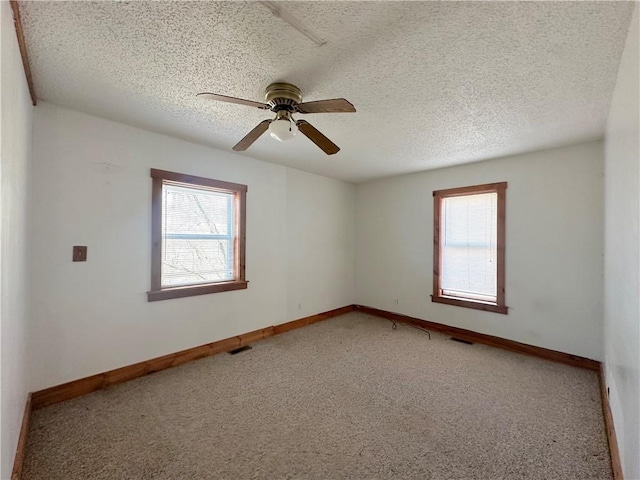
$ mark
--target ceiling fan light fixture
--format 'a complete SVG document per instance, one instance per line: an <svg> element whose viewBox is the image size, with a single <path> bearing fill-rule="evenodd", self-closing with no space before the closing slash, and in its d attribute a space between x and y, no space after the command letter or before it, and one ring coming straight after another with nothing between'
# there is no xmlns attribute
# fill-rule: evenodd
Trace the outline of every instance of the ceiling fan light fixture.
<svg viewBox="0 0 640 480"><path fill-rule="evenodd" d="M269 132L272 138L282 142L288 141L293 139L297 132L298 128L296 124L293 120L286 118L280 118L270 123L269 128Z"/></svg>

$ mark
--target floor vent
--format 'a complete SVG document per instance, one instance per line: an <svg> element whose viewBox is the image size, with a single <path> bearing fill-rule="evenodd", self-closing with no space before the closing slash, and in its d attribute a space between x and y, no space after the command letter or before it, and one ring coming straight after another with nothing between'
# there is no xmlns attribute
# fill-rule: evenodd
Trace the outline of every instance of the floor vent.
<svg viewBox="0 0 640 480"><path fill-rule="evenodd" d="M473 345L473 342L466 340L454 337L451 337L451 340L461 343L469 345Z"/></svg>
<svg viewBox="0 0 640 480"><path fill-rule="evenodd" d="M253 349L251 348L253 347L247 345L235 349L228 352L231 355L233 355L249 350Z"/></svg>

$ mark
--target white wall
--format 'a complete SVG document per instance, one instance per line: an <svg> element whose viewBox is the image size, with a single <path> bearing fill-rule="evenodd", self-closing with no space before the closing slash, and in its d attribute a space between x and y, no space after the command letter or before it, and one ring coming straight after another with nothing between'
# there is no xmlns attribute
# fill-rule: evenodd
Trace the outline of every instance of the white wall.
<svg viewBox="0 0 640 480"><path fill-rule="evenodd" d="M603 198L602 183L603 149L602 141L444 169L390 178L358 185L356 191L356 293L357 303L598 360L602 358L603 224ZM508 181L506 204L506 303L510 307L508 316L431 302L432 274L433 190L496 182Z"/></svg>
<svg viewBox="0 0 640 480"><path fill-rule="evenodd" d="M353 248L353 234L338 235L346 217L353 218L353 185L293 171L285 167L254 160L229 152L208 148L40 102L34 120L33 170L32 275L33 293L31 351L34 365L32 391L67 381L353 303L353 262L344 262ZM152 167L248 185L246 273L249 289L148 303L145 292L150 288L150 209L151 181L148 170ZM88 245L88 262L71 263L72 245ZM319 276L311 282L302 281L305 272L293 270L290 254L303 261L306 274ZM327 240L310 245L296 245L297 240L324 233ZM295 284L295 295L290 302L287 289ZM315 299L318 288L326 298Z"/></svg>
<svg viewBox="0 0 640 480"><path fill-rule="evenodd" d="M287 168L287 215L288 223L287 254L287 271L288 289L287 318L294 319L352 304L354 300L354 248L355 232L354 225L355 189L353 185Z"/></svg>
<svg viewBox="0 0 640 480"><path fill-rule="evenodd" d="M640 219L640 155L639 50L638 5L636 5L619 69L606 130L605 149L605 341L604 359L606 382L610 390L610 402L626 480L640 479L640 253L639 223Z"/></svg>
<svg viewBox="0 0 640 480"><path fill-rule="evenodd" d="M30 160L32 116L32 107L18 46L9 2L1 1L0 6L0 77L0 216L1 220L0 237L0 286L1 412L1 436L0 479L10 478L21 423L28 391L27 328L27 267L26 240L27 180Z"/></svg>

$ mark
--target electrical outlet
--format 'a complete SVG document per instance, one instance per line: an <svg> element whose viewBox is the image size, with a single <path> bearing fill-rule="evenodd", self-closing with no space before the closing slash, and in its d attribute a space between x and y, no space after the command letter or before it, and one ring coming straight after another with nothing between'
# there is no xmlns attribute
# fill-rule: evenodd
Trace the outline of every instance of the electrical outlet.
<svg viewBox="0 0 640 480"><path fill-rule="evenodd" d="M302 304L300 303L298 303L298 310L301 310Z"/></svg>
<svg viewBox="0 0 640 480"><path fill-rule="evenodd" d="M399 304L399 299L395 298L397 299L394 299L394 304L397 305Z"/></svg>

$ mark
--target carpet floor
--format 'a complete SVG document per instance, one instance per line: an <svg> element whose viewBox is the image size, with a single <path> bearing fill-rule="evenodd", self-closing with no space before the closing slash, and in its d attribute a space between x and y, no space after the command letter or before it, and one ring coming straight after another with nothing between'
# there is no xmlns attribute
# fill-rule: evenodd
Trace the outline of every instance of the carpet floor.
<svg viewBox="0 0 640 480"><path fill-rule="evenodd" d="M424 331L400 325L394 331L388 321L355 312L255 343L253 349L234 355L220 354L33 412L23 479L430 479L612 479L596 372L589 371L477 344L465 345L433 332L431 341Z"/></svg>

